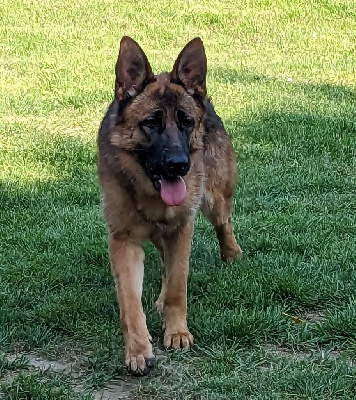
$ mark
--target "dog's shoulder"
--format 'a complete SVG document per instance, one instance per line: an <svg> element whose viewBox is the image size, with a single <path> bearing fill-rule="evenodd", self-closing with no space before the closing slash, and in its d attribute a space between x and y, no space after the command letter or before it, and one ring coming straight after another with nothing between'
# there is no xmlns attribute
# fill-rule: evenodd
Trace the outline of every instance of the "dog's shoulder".
<svg viewBox="0 0 356 400"><path fill-rule="evenodd" d="M213 104L211 98L207 97L204 101L204 107L205 109L203 119L203 124L205 132L206 135L213 134L219 130L224 130L223 122L216 112Z"/></svg>
<svg viewBox="0 0 356 400"><path fill-rule="evenodd" d="M229 145L231 141L230 137L225 128L222 120L219 115L218 115L210 98L206 98L204 101L204 109L205 109L203 118L204 136L204 140L205 146L213 145L215 143L226 143L226 145Z"/></svg>

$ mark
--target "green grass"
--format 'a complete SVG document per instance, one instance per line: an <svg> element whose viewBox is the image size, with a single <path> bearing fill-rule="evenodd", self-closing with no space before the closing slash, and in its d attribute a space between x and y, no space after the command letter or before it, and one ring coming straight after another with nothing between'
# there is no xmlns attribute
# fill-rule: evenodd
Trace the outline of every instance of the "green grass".
<svg viewBox="0 0 356 400"><path fill-rule="evenodd" d="M144 2L83 0L71 1L3 0L0 6L0 208L0 377L3 399L91 399L90 391L125 375L117 302L107 256L107 237L100 204L100 191L96 174L96 131L113 94L114 70L120 37L128 33L142 45L155 71L170 70L177 54L189 39L197 35L203 38L209 62L208 88L215 105L233 139L239 163L240 176L234 204L234 226L245 257L240 261L226 265L221 264L212 228L199 215L195 233L189 284L189 325L198 345L192 353L172 354L161 351L162 321L152 306L160 291L158 257L152 246L147 245L144 302L148 325L160 355L157 369L132 387L132 399L355 399L356 316L356 8L354 0L228 1L185 1L179 6L161 0ZM7 355L36 353L50 359L77 359L78 372L40 371L26 364L24 357L9 361ZM88 390L73 391L77 383Z"/></svg>

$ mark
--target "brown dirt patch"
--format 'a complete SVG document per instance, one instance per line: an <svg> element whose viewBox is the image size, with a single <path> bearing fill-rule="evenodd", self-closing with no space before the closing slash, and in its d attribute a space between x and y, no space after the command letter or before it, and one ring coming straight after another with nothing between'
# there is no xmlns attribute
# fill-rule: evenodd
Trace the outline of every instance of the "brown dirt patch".
<svg viewBox="0 0 356 400"><path fill-rule="evenodd" d="M38 370L50 370L54 372L62 372L68 374L78 381L81 375L80 370L79 361L69 362L62 360L49 360L37 354L28 354L22 353L18 354L8 355L7 358L9 361L13 361L22 356L26 358L28 362L28 366ZM127 378L112 380L103 388L92 393L94 400L116 400L127 399L132 391L138 384L138 380ZM80 393L89 392L84 387L84 386L79 383L72 388L76 391ZM13 372L5 377L2 382L11 382L18 374ZM0 390L0 399L3 398L3 394Z"/></svg>

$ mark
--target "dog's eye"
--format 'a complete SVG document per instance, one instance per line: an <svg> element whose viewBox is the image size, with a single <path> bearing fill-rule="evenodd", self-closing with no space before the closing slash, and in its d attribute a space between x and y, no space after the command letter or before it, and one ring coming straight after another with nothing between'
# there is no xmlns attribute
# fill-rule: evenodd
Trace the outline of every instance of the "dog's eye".
<svg viewBox="0 0 356 400"><path fill-rule="evenodd" d="M157 129L161 131L163 124L163 111L161 110L156 110L154 113L149 116L146 117L141 123L141 127L145 130L153 130Z"/></svg>
<svg viewBox="0 0 356 400"><path fill-rule="evenodd" d="M182 121L182 125L186 127L189 127L193 125L194 123L194 122L193 118L186 116L180 121Z"/></svg>
<svg viewBox="0 0 356 400"><path fill-rule="evenodd" d="M178 110L177 115L179 121L183 127L188 128L192 127L194 124L194 119L191 117L185 112L181 110Z"/></svg>
<svg viewBox="0 0 356 400"><path fill-rule="evenodd" d="M155 118L149 117L150 118L146 118L142 123L143 126L149 129L153 129L157 127L157 120Z"/></svg>

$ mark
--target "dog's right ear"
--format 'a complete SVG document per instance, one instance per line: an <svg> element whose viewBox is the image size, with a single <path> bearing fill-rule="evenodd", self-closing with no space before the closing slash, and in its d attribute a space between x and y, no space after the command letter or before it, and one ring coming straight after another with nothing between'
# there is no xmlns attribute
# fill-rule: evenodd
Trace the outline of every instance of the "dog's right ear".
<svg viewBox="0 0 356 400"><path fill-rule="evenodd" d="M124 36L121 40L119 53L115 71L116 72L115 91L115 96L118 101L133 97L143 90L144 86L155 78L154 77L152 70L145 54L139 45L134 40L127 36Z"/></svg>

